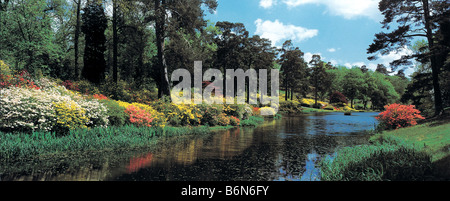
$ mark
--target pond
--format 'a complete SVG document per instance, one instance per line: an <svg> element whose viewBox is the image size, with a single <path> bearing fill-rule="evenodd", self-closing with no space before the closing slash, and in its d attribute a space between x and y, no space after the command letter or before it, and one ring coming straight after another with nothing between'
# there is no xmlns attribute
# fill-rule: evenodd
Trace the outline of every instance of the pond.
<svg viewBox="0 0 450 201"><path fill-rule="evenodd" d="M122 153L90 155L77 160L65 159L56 164L47 165L38 163L22 165L29 168L12 174L0 175L0 180L28 180L73 181L83 180L94 181L253 181L315 181L320 180L320 173L317 164L322 158L332 156L339 148L367 143L369 136L365 131L373 129L377 122L375 117L378 113L355 113L351 116L346 116L342 113L315 113L282 118L278 120L268 120L262 125L255 128L238 128L216 131L212 135L185 138L179 140L169 139L156 149L149 151L143 151Z"/></svg>

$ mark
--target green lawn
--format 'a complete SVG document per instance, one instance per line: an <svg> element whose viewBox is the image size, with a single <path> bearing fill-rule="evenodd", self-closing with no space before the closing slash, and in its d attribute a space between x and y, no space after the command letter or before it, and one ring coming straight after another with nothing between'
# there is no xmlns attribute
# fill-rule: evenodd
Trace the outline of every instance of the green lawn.
<svg viewBox="0 0 450 201"><path fill-rule="evenodd" d="M337 157L322 159L321 166L322 180L336 180L340 181L345 180L369 181L404 180L408 181L425 180L450 180L450 118L434 120L412 127L382 132L371 137L370 144L352 147L347 147L337 151Z"/></svg>
<svg viewBox="0 0 450 201"><path fill-rule="evenodd" d="M450 156L450 121L440 120L419 125L412 127L406 128L390 131L386 131L371 138L375 140L383 136L394 136L403 139L407 142L412 143L419 145L423 145L425 149L428 153L432 155L432 160L437 161L446 157Z"/></svg>

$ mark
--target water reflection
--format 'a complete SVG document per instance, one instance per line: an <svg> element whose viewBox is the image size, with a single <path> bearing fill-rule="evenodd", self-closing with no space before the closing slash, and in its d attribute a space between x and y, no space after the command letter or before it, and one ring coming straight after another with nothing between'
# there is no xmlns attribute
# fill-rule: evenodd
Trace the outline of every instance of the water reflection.
<svg viewBox="0 0 450 201"><path fill-rule="evenodd" d="M331 113L329 114L315 114L292 117L286 117L280 120L272 120L256 128L237 128L229 130L218 131L211 135L172 143L160 142L164 145L150 152L125 153L89 158L75 165L66 160L63 165L59 164L59 170L33 171L39 168L30 164L30 170L12 174L0 174L1 180L95 180L158 181L285 181L296 181L300 180L313 181L320 180L320 173L316 163L322 158L330 156L340 147L366 143L368 136L361 132L372 128L376 122L374 113L357 113L352 116L345 116L340 113Z"/></svg>

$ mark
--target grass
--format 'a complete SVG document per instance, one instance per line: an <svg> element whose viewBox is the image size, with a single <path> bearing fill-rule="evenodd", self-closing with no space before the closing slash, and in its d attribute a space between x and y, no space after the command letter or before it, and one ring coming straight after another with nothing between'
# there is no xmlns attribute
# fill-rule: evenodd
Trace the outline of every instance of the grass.
<svg viewBox="0 0 450 201"><path fill-rule="evenodd" d="M24 133L0 133L0 162L11 162L29 160L38 157L44 157L47 155L54 155L78 152L124 149L131 149L149 147L156 143L158 138L164 137L202 134L211 133L210 127L185 127L177 128L173 127L155 128L128 126L119 127L97 128L73 130L64 136L56 136L55 133L47 132L33 132L32 134Z"/></svg>
<svg viewBox="0 0 450 201"><path fill-rule="evenodd" d="M394 137L390 137L371 145L364 145L360 146L343 148L337 152L336 159L327 158L321 162L321 180L330 181L407 181L426 180L430 174L432 165L431 160L431 156L419 147L409 143L406 143L400 139Z"/></svg>
<svg viewBox="0 0 450 201"><path fill-rule="evenodd" d="M371 137L370 142L373 144L345 148L338 151L335 158L327 158L321 161L321 172L322 180L355 180L362 181L367 180L371 181L402 180L412 181L419 180L450 180L450 171L448 167L450 166L450 122L447 120L437 120L430 122L412 127L389 131L385 131Z"/></svg>
<svg viewBox="0 0 450 201"><path fill-rule="evenodd" d="M389 131L385 131L379 134L372 137L371 140L377 140L383 137L392 136L400 138L406 142L424 146L424 148L427 152L433 156L432 160L436 161L449 156L450 154L450 122L438 121L434 121L412 127Z"/></svg>
<svg viewBox="0 0 450 201"><path fill-rule="evenodd" d="M240 126L244 127L247 126L253 126L255 127L264 122L264 118L259 116L252 116L250 117L248 118L250 119L241 120L240 122Z"/></svg>

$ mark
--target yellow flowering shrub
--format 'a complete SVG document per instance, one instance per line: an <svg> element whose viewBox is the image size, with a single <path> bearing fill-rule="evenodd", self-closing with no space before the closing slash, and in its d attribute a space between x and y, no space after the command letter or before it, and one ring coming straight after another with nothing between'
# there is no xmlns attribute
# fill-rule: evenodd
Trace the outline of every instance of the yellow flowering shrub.
<svg viewBox="0 0 450 201"><path fill-rule="evenodd" d="M313 105L315 103L314 99L309 99L303 98L300 100L300 104L305 105Z"/></svg>
<svg viewBox="0 0 450 201"><path fill-rule="evenodd" d="M89 122L89 118L86 115L86 111L77 104L77 103L73 101L70 101L66 102L59 102L57 103L53 102L53 106L57 117L56 127L58 131L67 131L72 129L81 128L87 128L86 124Z"/></svg>

